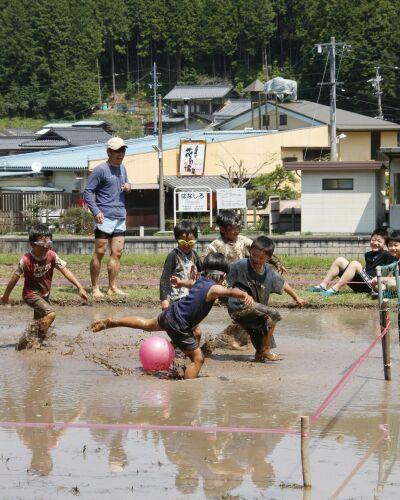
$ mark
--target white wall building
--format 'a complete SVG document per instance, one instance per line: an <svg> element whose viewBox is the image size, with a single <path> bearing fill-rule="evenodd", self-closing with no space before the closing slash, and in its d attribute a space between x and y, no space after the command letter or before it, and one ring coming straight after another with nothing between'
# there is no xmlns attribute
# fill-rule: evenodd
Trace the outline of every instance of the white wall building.
<svg viewBox="0 0 400 500"><path fill-rule="evenodd" d="M291 162L285 164L286 170L301 171L301 233L341 233L350 234L371 233L375 227L382 225L385 215L385 174L386 166L381 162L371 161L367 162Z"/></svg>

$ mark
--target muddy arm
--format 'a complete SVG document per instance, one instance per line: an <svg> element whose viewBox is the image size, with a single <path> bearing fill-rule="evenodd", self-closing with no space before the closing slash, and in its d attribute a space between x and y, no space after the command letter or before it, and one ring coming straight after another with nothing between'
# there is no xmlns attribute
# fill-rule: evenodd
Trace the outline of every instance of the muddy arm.
<svg viewBox="0 0 400 500"><path fill-rule="evenodd" d="M17 273L13 273L7 285L4 293L0 298L0 302L3 303L8 303L9 299L9 297L11 293L18 281L20 277Z"/></svg>
<svg viewBox="0 0 400 500"><path fill-rule="evenodd" d="M298 295L292 287L286 283L285 283L283 288L284 292L285 292L296 302L298 306L302 307L305 303L305 301L298 296Z"/></svg>

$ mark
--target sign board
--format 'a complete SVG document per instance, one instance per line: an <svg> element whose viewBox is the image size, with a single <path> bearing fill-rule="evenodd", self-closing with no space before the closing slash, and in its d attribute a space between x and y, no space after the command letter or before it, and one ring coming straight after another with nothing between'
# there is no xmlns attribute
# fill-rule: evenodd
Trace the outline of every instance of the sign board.
<svg viewBox="0 0 400 500"><path fill-rule="evenodd" d="M245 208L247 207L246 198L246 188L231 188L227 189L217 189L217 209L230 209Z"/></svg>
<svg viewBox="0 0 400 500"><path fill-rule="evenodd" d="M179 166L178 171L178 175L183 176L200 176L204 175L205 154L206 148L206 141L189 141L183 140L180 145Z"/></svg>
<svg viewBox="0 0 400 500"><path fill-rule="evenodd" d="M178 193L178 211L183 212L208 212L207 203L207 192L199 191L182 191Z"/></svg>

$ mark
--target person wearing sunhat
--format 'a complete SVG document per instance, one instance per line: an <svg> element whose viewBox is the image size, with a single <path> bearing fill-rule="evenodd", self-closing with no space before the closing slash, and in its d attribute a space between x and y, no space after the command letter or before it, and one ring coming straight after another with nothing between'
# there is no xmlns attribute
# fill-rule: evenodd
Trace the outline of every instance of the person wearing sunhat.
<svg viewBox="0 0 400 500"><path fill-rule="evenodd" d="M124 140L118 137L113 137L107 143L107 150L108 160L96 166L88 179L84 194L84 199L94 218L95 249L90 264L90 271L93 297L98 298L103 296L99 283L102 258L109 247L110 255L107 268L109 284L107 295L125 295L123 291L117 287L116 282L120 267L120 260L124 246L126 230L125 192L130 192L131 188L123 162L127 146Z"/></svg>

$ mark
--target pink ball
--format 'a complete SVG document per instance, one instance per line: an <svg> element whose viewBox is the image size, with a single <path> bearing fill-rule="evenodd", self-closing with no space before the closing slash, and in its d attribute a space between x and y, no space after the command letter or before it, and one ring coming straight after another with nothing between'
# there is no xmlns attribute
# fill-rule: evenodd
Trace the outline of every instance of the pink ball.
<svg viewBox="0 0 400 500"><path fill-rule="evenodd" d="M153 336L143 341L139 350L139 358L145 371L157 371L168 370L174 358L175 353L172 344L164 338Z"/></svg>

